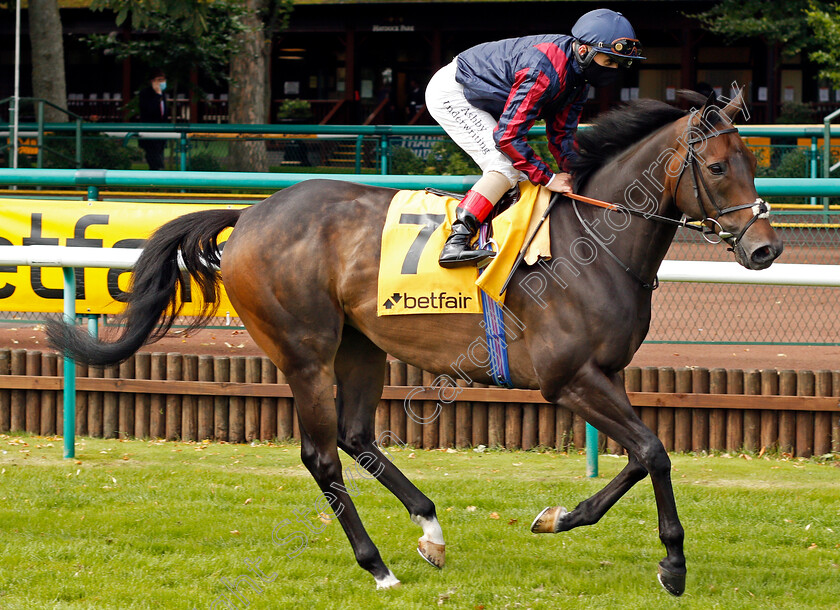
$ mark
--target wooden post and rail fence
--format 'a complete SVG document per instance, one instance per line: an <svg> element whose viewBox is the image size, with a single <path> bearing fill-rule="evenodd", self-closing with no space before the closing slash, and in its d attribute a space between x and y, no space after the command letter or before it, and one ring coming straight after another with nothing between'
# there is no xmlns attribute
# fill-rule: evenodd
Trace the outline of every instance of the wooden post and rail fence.
<svg viewBox="0 0 840 610"><path fill-rule="evenodd" d="M157 438L198 441L207 439L234 443L300 438L290 387L269 358L256 356L220 356L143 352L117 366L98 368L76 364L76 435L109 438ZM840 450L840 371L748 370L713 368L629 367L622 373L630 400L644 422L659 436L668 451L775 451L805 458ZM385 388L376 413L376 432L387 443L398 439L419 449L482 446L516 449L552 448L563 451L585 447L586 423L566 409L545 403L538 391L501 389L474 384L462 387L452 402L453 388L447 388L446 396L431 386L435 376L403 362L389 361L383 371ZM63 430L59 355L35 350L0 349L0 432L21 431L52 436ZM600 450L620 454L621 446L600 434Z"/></svg>

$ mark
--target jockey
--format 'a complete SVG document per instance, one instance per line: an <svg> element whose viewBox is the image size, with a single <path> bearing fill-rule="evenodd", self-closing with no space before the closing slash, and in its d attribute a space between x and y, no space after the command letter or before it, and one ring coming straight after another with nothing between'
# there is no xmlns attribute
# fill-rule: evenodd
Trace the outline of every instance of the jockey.
<svg viewBox="0 0 840 610"><path fill-rule="evenodd" d="M479 227L503 194L520 181L527 180L556 192L572 192L570 165L576 154L574 136L590 86L599 87L612 83L618 75L617 67L630 67L634 60L643 59L639 42L629 21L619 13L606 9L597 9L584 14L572 28L571 35L535 35L480 44L461 53L432 77L426 90L426 101L429 112L448 134L481 168L483 175L458 205L451 233L438 260L443 268L481 263L495 254L492 250L472 250L469 246ZM527 133L538 119L545 119L549 148L561 169L555 174L527 143Z"/></svg>

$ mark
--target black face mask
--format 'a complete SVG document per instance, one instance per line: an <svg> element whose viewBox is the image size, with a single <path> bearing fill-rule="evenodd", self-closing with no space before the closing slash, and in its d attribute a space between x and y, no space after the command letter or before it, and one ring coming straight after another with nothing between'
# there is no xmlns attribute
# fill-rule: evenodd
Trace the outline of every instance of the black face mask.
<svg viewBox="0 0 840 610"><path fill-rule="evenodd" d="M590 65L583 69L583 74L586 81L594 87L603 87L611 84L618 78L618 69L605 67L598 64L593 60Z"/></svg>

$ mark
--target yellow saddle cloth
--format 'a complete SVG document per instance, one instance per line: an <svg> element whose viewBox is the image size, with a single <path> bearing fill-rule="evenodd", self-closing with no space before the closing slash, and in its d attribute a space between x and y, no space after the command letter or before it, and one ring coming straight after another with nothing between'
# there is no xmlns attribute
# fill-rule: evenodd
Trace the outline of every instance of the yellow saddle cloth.
<svg viewBox="0 0 840 610"><path fill-rule="evenodd" d="M391 202L383 230L378 286L378 315L442 313L482 313L479 287L500 304L504 301L500 291L527 237L533 230L548 204L551 192L544 188L523 181L520 200L493 220L493 240L498 244L498 253L479 277L477 268L471 266L449 269L440 268L438 257L449 234L459 200L431 194L422 191L399 191ZM526 261L532 264L538 256L549 257L547 220L528 250Z"/></svg>

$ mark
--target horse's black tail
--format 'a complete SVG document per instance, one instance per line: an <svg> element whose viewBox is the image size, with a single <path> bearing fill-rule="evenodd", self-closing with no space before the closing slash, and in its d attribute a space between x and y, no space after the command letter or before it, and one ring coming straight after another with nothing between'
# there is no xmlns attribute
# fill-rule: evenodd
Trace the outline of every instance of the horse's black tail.
<svg viewBox="0 0 840 610"><path fill-rule="evenodd" d="M179 263L199 286L203 307L188 329L202 327L218 305L220 276L219 267L221 257L217 242L218 235L224 228L235 226L242 210L206 210L181 216L161 226L148 240L133 270L131 285L127 294L127 308L123 315L124 324L117 339L112 342L98 341L78 327L55 320L47 323L46 330L50 345L75 360L101 366L117 363L127 359L141 347L162 337L169 329L180 310L177 297L183 282L189 282L188 278L181 275Z"/></svg>

